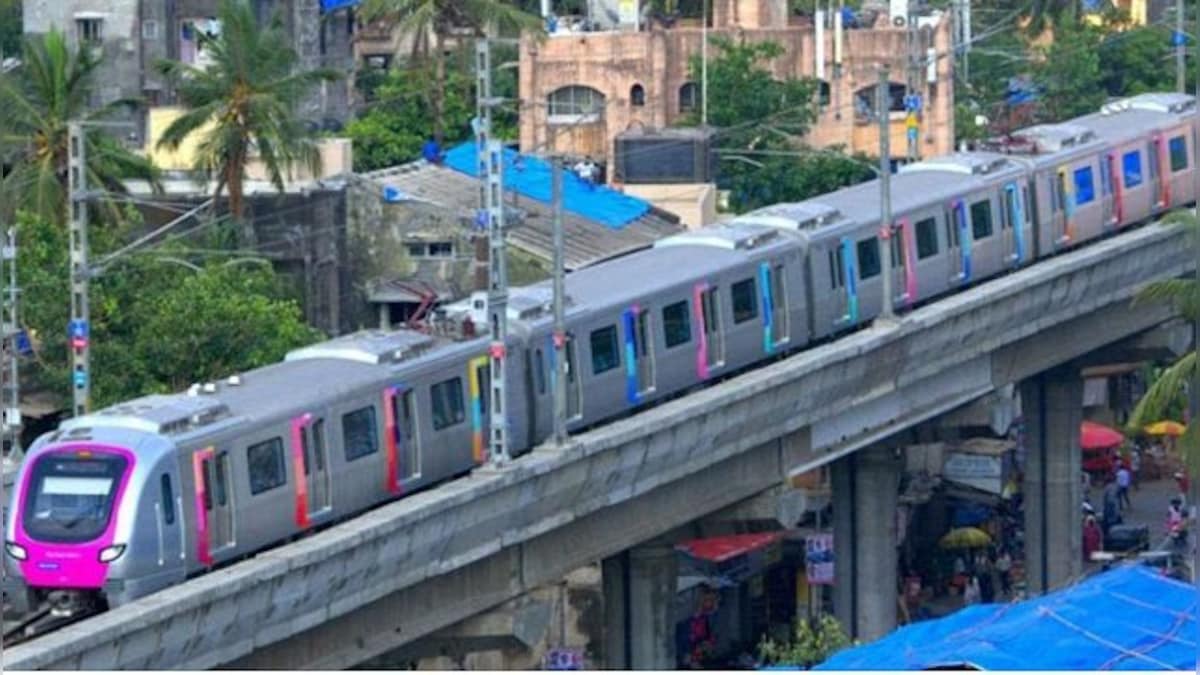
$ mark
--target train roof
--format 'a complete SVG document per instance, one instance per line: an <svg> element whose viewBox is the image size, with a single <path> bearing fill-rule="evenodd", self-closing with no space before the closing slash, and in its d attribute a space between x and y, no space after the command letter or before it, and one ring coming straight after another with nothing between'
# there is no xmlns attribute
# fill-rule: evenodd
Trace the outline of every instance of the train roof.
<svg viewBox="0 0 1200 675"><path fill-rule="evenodd" d="M392 331L366 331L348 335L294 350L282 361L217 381L193 385L186 393L154 394L117 404L81 417L64 421L60 428L69 434L71 429L101 426L124 428L145 433L184 438L192 435L209 433L219 425L244 421L274 419L313 406L317 400L355 391L384 382L394 368L402 363L414 367L463 353L478 353L485 349L485 340L456 341L403 329Z"/></svg>

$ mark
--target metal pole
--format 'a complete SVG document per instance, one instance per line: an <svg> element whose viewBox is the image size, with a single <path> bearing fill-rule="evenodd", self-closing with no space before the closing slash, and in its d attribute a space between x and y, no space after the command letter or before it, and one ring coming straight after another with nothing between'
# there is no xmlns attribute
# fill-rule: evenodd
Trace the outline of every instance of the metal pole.
<svg viewBox="0 0 1200 675"><path fill-rule="evenodd" d="M916 109L910 109L911 98L916 92L918 60L916 53L919 36L916 29L916 23L912 0L908 0L906 8L907 61L905 98L907 147L906 152L906 161L910 163L917 160L917 137L907 128L908 116L918 116Z"/></svg>
<svg viewBox="0 0 1200 675"><path fill-rule="evenodd" d="M566 338L565 323L564 238L562 216L563 205L562 184L562 168L560 158L555 157L551 159L552 174L553 232L553 343L555 352L553 381L554 425L554 439L556 445L561 446L566 442L566 409L567 365L565 351Z"/></svg>
<svg viewBox="0 0 1200 675"><path fill-rule="evenodd" d="M72 364L73 416L80 416L87 413L90 405L89 338L89 280L87 226L88 215L86 163L86 140L82 123L70 122L68 132L68 170L69 260L71 291L71 316L69 330Z"/></svg>
<svg viewBox="0 0 1200 675"><path fill-rule="evenodd" d="M702 5L702 35L701 54L702 60L701 67L701 126L707 126L707 80L707 48L708 26L708 0L703 0Z"/></svg>
<svg viewBox="0 0 1200 675"><path fill-rule="evenodd" d="M1184 4L1183 0L1176 0L1176 11L1175 32L1174 39L1176 43L1175 48L1177 91L1183 94L1186 90L1185 77L1185 46L1183 38L1184 32Z"/></svg>
<svg viewBox="0 0 1200 675"><path fill-rule="evenodd" d="M891 224L892 218L890 184L890 132L888 96L889 83L888 68L885 64L880 68L877 92L877 110L879 119L880 155L879 164L881 196L880 250L882 265L882 304L879 318L883 321L894 321L892 289Z"/></svg>
<svg viewBox="0 0 1200 675"><path fill-rule="evenodd" d="M506 415L506 380L505 376L507 317L507 283L503 188L503 144L491 137L492 109L497 102L492 98L490 52L489 38L483 37L476 42L479 123L477 129L477 141L479 153L479 176L481 180L481 208L486 217L489 247L489 275L487 301L491 341L489 350L490 364L490 458L493 465L503 465L510 460Z"/></svg>
<svg viewBox="0 0 1200 675"><path fill-rule="evenodd" d="M7 407L4 412L4 432L11 436L9 448L6 457L19 456L22 421L19 398L19 367L17 337L20 330L18 305L19 293L17 271L17 249L16 228L9 228L7 232L8 242L3 248L3 259L8 268L8 292L3 321L7 363L6 383L5 390Z"/></svg>

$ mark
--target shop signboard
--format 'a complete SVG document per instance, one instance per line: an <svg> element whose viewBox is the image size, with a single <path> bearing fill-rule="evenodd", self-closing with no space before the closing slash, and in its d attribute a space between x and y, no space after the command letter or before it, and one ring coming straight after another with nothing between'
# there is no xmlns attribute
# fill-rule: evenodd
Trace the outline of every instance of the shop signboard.
<svg viewBox="0 0 1200 675"><path fill-rule="evenodd" d="M813 534L806 537L806 575L809 585L832 585L834 581L834 561L833 534Z"/></svg>
<svg viewBox="0 0 1200 675"><path fill-rule="evenodd" d="M995 494L1001 494L1002 484L1003 462L1001 457L959 452L949 452L942 470L943 476L946 480L956 482Z"/></svg>

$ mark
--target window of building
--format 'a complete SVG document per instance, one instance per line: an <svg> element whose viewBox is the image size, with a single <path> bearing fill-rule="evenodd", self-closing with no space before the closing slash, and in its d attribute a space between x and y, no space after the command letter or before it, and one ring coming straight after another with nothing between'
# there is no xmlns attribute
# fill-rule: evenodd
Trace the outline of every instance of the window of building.
<svg viewBox="0 0 1200 675"><path fill-rule="evenodd" d="M453 245L449 242L431 242L428 246L428 253L429 257L442 258L453 256Z"/></svg>
<svg viewBox="0 0 1200 675"><path fill-rule="evenodd" d="M971 205L970 211L972 226L972 234L973 240L977 241L992 235L993 231L992 211L990 200L982 200Z"/></svg>
<svg viewBox="0 0 1200 675"><path fill-rule="evenodd" d="M386 54L371 54L365 55L364 59L367 66L374 69L386 70L390 65L392 57Z"/></svg>
<svg viewBox="0 0 1200 675"><path fill-rule="evenodd" d="M604 94L590 87L573 85L558 89L551 93L548 100L550 122L567 122L574 123L598 121L604 113L605 103Z"/></svg>
<svg viewBox="0 0 1200 675"><path fill-rule="evenodd" d="M641 107L645 105L645 92L644 87L640 84L635 84L631 87L630 94L630 104L636 107Z"/></svg>
<svg viewBox="0 0 1200 675"><path fill-rule="evenodd" d="M1124 154L1122 159L1123 175L1123 183L1126 187L1131 188L1136 187L1143 182L1143 177L1141 165L1140 151L1134 150Z"/></svg>
<svg viewBox="0 0 1200 675"><path fill-rule="evenodd" d="M76 22L77 36L81 44L99 44L102 40L102 19L98 18L78 18Z"/></svg>
<svg viewBox="0 0 1200 675"><path fill-rule="evenodd" d="M748 278L731 285L731 295L734 323L738 324L757 318L756 286L753 278Z"/></svg>
<svg viewBox="0 0 1200 675"><path fill-rule="evenodd" d="M936 229L936 219L931 217L919 221L916 225L917 249L919 259L924 259L938 254L938 239Z"/></svg>
<svg viewBox="0 0 1200 675"><path fill-rule="evenodd" d="M859 265L860 279L865 280L878 276L881 270L880 253L878 242L876 238L872 237L871 238L860 240L857 244L857 252Z"/></svg>
<svg viewBox="0 0 1200 675"><path fill-rule="evenodd" d="M144 40L157 40L159 24L156 20L144 20L141 24L141 35Z"/></svg>
<svg viewBox="0 0 1200 675"><path fill-rule="evenodd" d="M167 525L174 525L176 515L175 502L170 476L165 473L161 475L160 483L161 497L164 522Z"/></svg>
<svg viewBox="0 0 1200 675"><path fill-rule="evenodd" d="M597 375L615 368L620 364L619 357L616 326L611 325L591 332L590 339L593 373Z"/></svg>
<svg viewBox="0 0 1200 675"><path fill-rule="evenodd" d="M662 311L665 346L670 348L690 342L690 320L687 300L664 306Z"/></svg>
<svg viewBox="0 0 1200 675"><path fill-rule="evenodd" d="M1170 139L1169 144L1169 148L1171 168L1172 172L1177 172L1186 169L1188 165L1188 157L1186 141L1183 136L1178 136Z"/></svg>
<svg viewBox="0 0 1200 675"><path fill-rule="evenodd" d="M411 257L424 257L426 252L426 248L424 243L411 243L406 245L407 254Z"/></svg>
<svg viewBox="0 0 1200 675"><path fill-rule="evenodd" d="M1089 203L1094 200L1094 191L1093 174L1090 166L1081 168L1074 170L1074 176L1076 204L1081 205Z"/></svg>
<svg viewBox="0 0 1200 675"><path fill-rule="evenodd" d="M692 82L685 82L679 89L679 111L681 114L695 111L699 108L699 88L697 84Z"/></svg>
<svg viewBox="0 0 1200 675"><path fill-rule="evenodd" d="M431 393L433 416L433 423L435 431L443 429L463 422L465 418L465 410L462 389L462 381L460 377L454 377L431 386Z"/></svg>
<svg viewBox="0 0 1200 675"><path fill-rule="evenodd" d="M376 453L378 449L378 438L375 409L373 405L350 412L342 416L343 438L346 461L350 461Z"/></svg>
<svg viewBox="0 0 1200 675"><path fill-rule="evenodd" d="M829 106L831 97L831 89L829 83L821 79L818 83L818 103L821 108Z"/></svg>
<svg viewBox="0 0 1200 675"><path fill-rule="evenodd" d="M256 495L286 484L286 471L282 440L277 437L270 440L251 445L247 449L247 459L251 494Z"/></svg>

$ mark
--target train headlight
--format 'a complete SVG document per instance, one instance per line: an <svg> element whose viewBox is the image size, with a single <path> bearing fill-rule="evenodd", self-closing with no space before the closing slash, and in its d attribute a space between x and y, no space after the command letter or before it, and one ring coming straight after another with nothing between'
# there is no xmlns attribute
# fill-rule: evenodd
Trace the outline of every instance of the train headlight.
<svg viewBox="0 0 1200 675"><path fill-rule="evenodd" d="M122 544L106 547L99 552L99 562L106 563L114 561L120 557L124 552L126 547Z"/></svg>
<svg viewBox="0 0 1200 675"><path fill-rule="evenodd" d="M27 552L25 548L20 545L13 542L5 542L5 549L9 556L17 560L22 561L27 560Z"/></svg>

